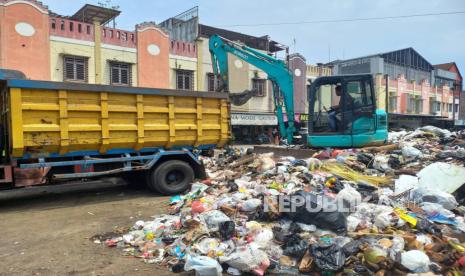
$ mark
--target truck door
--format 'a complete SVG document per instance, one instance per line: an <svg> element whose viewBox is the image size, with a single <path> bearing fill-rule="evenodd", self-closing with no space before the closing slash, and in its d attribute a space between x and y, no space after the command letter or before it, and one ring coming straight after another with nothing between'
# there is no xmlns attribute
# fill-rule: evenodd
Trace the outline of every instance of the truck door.
<svg viewBox="0 0 465 276"><path fill-rule="evenodd" d="M376 129L376 106L372 84L372 79L362 77L359 79L348 79L344 86L346 90L344 94L346 98L346 106L344 114L344 120L347 128L346 131L351 133L352 139L352 146L362 146L370 143Z"/></svg>
<svg viewBox="0 0 465 276"><path fill-rule="evenodd" d="M348 147L352 146L351 130L346 128L345 120L351 117L347 115L352 111L345 109L343 104L344 100L344 78L341 76L336 76L332 77L323 77L319 78L310 86L309 93L309 121L307 141L310 146L317 147Z"/></svg>

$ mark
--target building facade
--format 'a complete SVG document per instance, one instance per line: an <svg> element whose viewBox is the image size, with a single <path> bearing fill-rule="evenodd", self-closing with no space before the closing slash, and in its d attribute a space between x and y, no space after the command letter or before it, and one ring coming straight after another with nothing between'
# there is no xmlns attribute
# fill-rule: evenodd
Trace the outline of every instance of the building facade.
<svg viewBox="0 0 465 276"><path fill-rule="evenodd" d="M329 63L334 66L333 72L337 75L365 73L372 74L375 79L375 86L377 98L377 104L378 108L386 110L395 118L404 116L422 118L428 117L433 119L454 121L453 120L459 119L460 105L460 94L461 89L454 85L455 81L460 73L446 70L432 65L416 51L412 47L400 50L357 58L346 60L339 60Z"/></svg>
<svg viewBox="0 0 465 276"><path fill-rule="evenodd" d="M134 30L124 30L110 27L112 21L120 15L120 11L87 4L71 16L56 15L40 2L33 0L0 0L0 68L15 69L23 72L29 79L113 85L204 91L215 91L221 84L220 78L213 74L211 58L209 51L209 37L214 34L218 34L230 40L243 43L266 54L274 55L285 49L267 36L257 37L200 24L197 7L158 23L146 22L136 25ZM229 93L239 92L256 89L258 94L242 106L231 106L233 132L238 139L246 138L253 143L256 137L266 132L270 133L277 126L271 84L263 71L229 54ZM305 59L299 55L293 55L290 59L291 68L296 64L295 73L296 101L299 116L308 108L306 92L307 76Z"/></svg>

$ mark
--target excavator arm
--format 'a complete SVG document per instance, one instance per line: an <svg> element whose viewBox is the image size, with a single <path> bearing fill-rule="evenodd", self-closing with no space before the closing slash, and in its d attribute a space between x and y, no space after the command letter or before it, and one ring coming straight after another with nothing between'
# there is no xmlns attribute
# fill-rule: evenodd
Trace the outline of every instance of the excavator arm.
<svg viewBox="0 0 465 276"><path fill-rule="evenodd" d="M273 98L275 106L275 111L277 115L280 133L282 137L286 137L288 143L292 143L293 135L295 131L294 120L293 78L284 61L275 58L239 43L231 41L217 35L210 36L209 47L211 55L214 73L222 78L222 85L217 91L222 91L229 92L228 65L228 53L233 55L265 72L272 84L273 94ZM231 94L232 103L236 105L240 105L244 104L254 95L254 91L246 91L242 93L235 93ZM286 112L288 121L287 127L285 126L284 117L284 112Z"/></svg>

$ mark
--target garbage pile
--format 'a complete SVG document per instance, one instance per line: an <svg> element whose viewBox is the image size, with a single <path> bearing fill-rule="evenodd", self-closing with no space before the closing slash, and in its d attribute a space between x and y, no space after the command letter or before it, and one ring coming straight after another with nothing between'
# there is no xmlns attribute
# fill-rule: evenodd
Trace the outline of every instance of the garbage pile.
<svg viewBox="0 0 465 276"><path fill-rule="evenodd" d="M104 242L107 246L120 248L126 254L141 258L146 262L164 265L174 272L195 271L196 275L246 274L263 275L295 275L322 272L341 272L345 275L384 275L406 275L410 273L426 273L442 275L461 275L465 269L465 209L463 205L465 181L465 141L460 134L433 127L424 127L410 132L404 131L390 133L388 146L343 150L325 149L304 160L287 157L277 158L272 153L257 155L249 150L230 150L211 158L202 158L210 178L192 184L190 191L170 198L170 214L158 215L148 221L137 221L129 231L106 238Z"/></svg>

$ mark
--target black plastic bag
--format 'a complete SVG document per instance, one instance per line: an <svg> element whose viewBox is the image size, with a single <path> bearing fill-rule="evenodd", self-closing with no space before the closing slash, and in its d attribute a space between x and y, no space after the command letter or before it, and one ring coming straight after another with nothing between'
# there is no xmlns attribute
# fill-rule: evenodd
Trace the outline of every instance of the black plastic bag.
<svg viewBox="0 0 465 276"><path fill-rule="evenodd" d="M390 156L388 160L388 164L392 169L397 170L395 169L399 169L403 166L402 165L400 161L399 158L398 158L391 156Z"/></svg>
<svg viewBox="0 0 465 276"><path fill-rule="evenodd" d="M374 158L374 156L372 154L368 153L358 153L357 156L357 161L362 163L368 167L371 165Z"/></svg>
<svg viewBox="0 0 465 276"><path fill-rule="evenodd" d="M358 240L352 240L343 246L342 248L345 255L348 256L354 255L354 254L359 252L360 251L360 247L363 243L362 241Z"/></svg>
<svg viewBox="0 0 465 276"><path fill-rule="evenodd" d="M337 271L343 267L345 262L346 257L341 247L335 244L313 244L312 247L312 253L316 264L320 269L325 270Z"/></svg>
<svg viewBox="0 0 465 276"><path fill-rule="evenodd" d="M344 234L346 231L346 217L342 212L338 212L334 207L337 206L335 201L327 197L320 196L302 191L301 191L289 196L285 196L281 199L283 203L291 207L287 210L283 210L283 214L295 222L300 222L306 224L313 224L319 228L331 230L339 234ZM305 199L305 204L296 204L294 203L303 199ZM293 204L295 208L292 208Z"/></svg>
<svg viewBox="0 0 465 276"><path fill-rule="evenodd" d="M283 247L283 254L287 256L292 256L301 259L304 255L309 246L307 241L302 239L296 234L294 234L288 239Z"/></svg>
<svg viewBox="0 0 465 276"><path fill-rule="evenodd" d="M440 228L433 223L425 219L421 218L417 218L417 222L416 227L420 232L427 233L440 237L442 237L442 233Z"/></svg>
<svg viewBox="0 0 465 276"><path fill-rule="evenodd" d="M228 240L232 238L234 234L235 230L235 223L232 221L225 221L219 223L219 232L222 239L223 240Z"/></svg>

